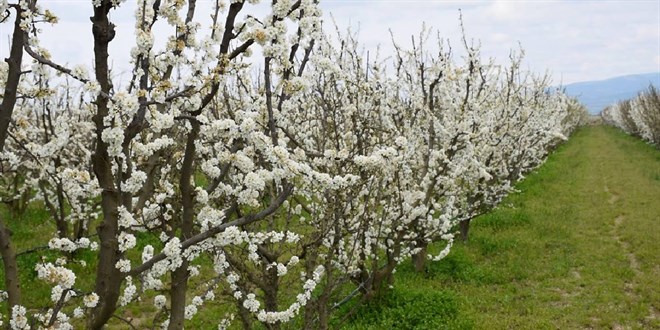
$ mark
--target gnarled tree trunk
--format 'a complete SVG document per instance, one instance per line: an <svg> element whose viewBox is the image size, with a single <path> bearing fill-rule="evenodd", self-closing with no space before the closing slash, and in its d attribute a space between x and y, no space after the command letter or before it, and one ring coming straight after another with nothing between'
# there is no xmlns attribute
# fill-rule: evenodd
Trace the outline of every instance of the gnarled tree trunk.
<svg viewBox="0 0 660 330"><path fill-rule="evenodd" d="M96 148L92 158L93 169L102 191L101 200L103 219L97 230L101 244L100 245L99 258L96 276L95 291L99 298L99 303L93 310L87 326L92 329L101 329L112 316L116 308L123 276L115 266L120 256L117 239L118 229L118 208L120 204L120 193L115 186L114 176L112 170L112 160L108 153L108 145L101 139L104 128L104 118L108 113L108 96L112 88L109 75L108 58L108 45L115 37L115 26L109 21L108 14L112 6L111 0L104 0L100 5L94 8L94 15L91 19L94 39L95 69L96 80L102 88L96 100L97 112L93 118L96 128Z"/></svg>

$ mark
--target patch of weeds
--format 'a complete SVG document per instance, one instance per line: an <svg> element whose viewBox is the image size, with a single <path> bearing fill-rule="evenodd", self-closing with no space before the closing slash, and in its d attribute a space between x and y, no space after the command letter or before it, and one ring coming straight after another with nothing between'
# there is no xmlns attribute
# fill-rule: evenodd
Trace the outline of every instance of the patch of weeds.
<svg viewBox="0 0 660 330"><path fill-rule="evenodd" d="M459 312L459 302L457 298L452 292L444 291L430 291L416 290L409 287L402 287L393 289L374 301L360 307L356 313L356 317L348 324L347 329L425 329L433 330L438 329L473 329L473 321L463 317Z"/></svg>
<svg viewBox="0 0 660 330"><path fill-rule="evenodd" d="M472 262L467 258L465 254L457 251L452 251L448 256L441 260L436 262L429 262L426 269L428 274L431 278L438 279L444 278L459 282L472 281L475 276L476 270Z"/></svg>

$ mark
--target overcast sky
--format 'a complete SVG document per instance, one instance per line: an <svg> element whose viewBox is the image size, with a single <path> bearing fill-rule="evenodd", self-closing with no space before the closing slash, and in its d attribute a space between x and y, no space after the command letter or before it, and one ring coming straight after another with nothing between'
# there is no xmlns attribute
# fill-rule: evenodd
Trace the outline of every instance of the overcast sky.
<svg viewBox="0 0 660 330"><path fill-rule="evenodd" d="M398 42L409 46L411 35L418 34L423 23L438 30L443 38L448 38L454 48L460 48L459 8L462 10L467 36L481 42L483 55L505 62L511 48L517 48L520 41L526 53L525 63L531 70L541 73L548 69L556 82L570 83L580 81L604 79L615 76L638 73L660 72L660 0L546 1L542 0L504 1L374 0L320 0L326 21L330 22L330 13L341 29L350 25L360 30L360 39L369 50L381 44L385 53L390 52L390 28ZM76 0L41 0L42 6L51 9L61 20L55 27L44 25L40 43L50 50L55 60L64 63L92 63L92 44L90 23L91 9L90 1ZM114 12L112 18L119 28L111 53L115 66L123 66L133 41L131 20L136 0L128 0L120 11ZM11 24L0 24L0 57L8 57L8 35L11 31ZM259 8L246 7L245 13L255 12L260 17L264 11ZM197 0L209 6L211 0ZM209 17L205 12L201 17Z"/></svg>

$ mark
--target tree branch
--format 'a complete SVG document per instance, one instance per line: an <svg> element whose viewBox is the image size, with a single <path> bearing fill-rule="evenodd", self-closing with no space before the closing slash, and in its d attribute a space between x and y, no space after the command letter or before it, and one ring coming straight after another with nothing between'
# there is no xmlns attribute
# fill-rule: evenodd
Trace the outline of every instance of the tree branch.
<svg viewBox="0 0 660 330"><path fill-rule="evenodd" d="M260 212L248 215L227 223L211 228L204 232L198 234L182 242L181 247L182 250L208 239L230 227L235 226L243 226L260 220L270 215L276 211L294 190L292 184L284 187L282 191L276 199L266 208ZM166 255L161 252L150 259L141 265L124 274L124 277L137 275L151 268L155 263L165 259Z"/></svg>

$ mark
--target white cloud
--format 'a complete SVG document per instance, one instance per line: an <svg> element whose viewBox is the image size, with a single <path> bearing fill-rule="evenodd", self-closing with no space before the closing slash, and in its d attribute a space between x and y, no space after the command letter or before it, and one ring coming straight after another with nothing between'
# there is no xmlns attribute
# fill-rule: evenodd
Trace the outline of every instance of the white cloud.
<svg viewBox="0 0 660 330"><path fill-rule="evenodd" d="M516 3L512 1L502 0L498 0L493 2L493 3L489 8L488 12L493 15L495 19L505 21L519 18L518 13L516 9Z"/></svg>

